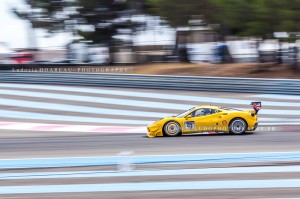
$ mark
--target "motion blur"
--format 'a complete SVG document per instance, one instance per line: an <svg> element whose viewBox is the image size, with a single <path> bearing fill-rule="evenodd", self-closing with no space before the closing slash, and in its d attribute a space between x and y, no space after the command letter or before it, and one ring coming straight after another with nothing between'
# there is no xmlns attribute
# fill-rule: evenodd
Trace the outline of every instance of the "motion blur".
<svg viewBox="0 0 300 199"><path fill-rule="evenodd" d="M7 40L1 39L1 63L15 63L19 64L30 63L46 64L53 63L125 64L163 62L198 62L223 63L260 62L267 63L292 64L294 69L298 69L296 64L299 59L299 25L298 13L300 8L298 0L284 1L272 1L266 0L252 1L226 0L222 1L206 0L191 0L187 1L179 0L172 1L166 0L115 0L111 1L93 0L88 1L74 0L36 0L20 1L14 0L19 4L14 4L9 1L1 3L8 9L4 11L12 16L15 20L20 19L26 24L27 44L23 45L13 42L11 37L17 38L18 32L12 32L10 36L4 35ZM16 30L21 29L15 26Z"/></svg>
<svg viewBox="0 0 300 199"><path fill-rule="evenodd" d="M38 199L43 198L146 198L297 198L300 192L300 92L299 87L300 29L299 22L300 0L76 0L0 0L0 198Z"/></svg>

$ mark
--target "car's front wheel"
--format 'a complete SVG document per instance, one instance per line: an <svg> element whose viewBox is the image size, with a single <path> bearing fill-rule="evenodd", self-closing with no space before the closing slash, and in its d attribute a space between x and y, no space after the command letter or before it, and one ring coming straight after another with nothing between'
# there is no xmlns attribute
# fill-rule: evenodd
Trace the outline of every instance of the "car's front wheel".
<svg viewBox="0 0 300 199"><path fill-rule="evenodd" d="M230 133L235 134L244 134L246 132L247 128L247 123L241 118L236 118L234 119L230 122L229 128L230 132Z"/></svg>
<svg viewBox="0 0 300 199"><path fill-rule="evenodd" d="M173 121L171 121L167 122L164 126L163 131L164 129L164 134L167 136L177 136L181 135L181 128L179 124L177 122Z"/></svg>

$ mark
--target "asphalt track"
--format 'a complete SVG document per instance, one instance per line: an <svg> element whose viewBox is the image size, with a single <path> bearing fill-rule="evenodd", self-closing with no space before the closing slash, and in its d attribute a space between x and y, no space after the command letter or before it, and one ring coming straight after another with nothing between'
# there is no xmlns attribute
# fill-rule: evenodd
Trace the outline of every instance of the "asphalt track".
<svg viewBox="0 0 300 199"><path fill-rule="evenodd" d="M283 162L231 163L172 165L152 165L134 166L138 170L151 170L156 169L169 172L173 169L181 171L188 169L211 169L216 168L225 169L244 168L245 173L196 174L184 175L172 174L165 176L154 175L150 176L135 176L121 177L87 177L77 178L73 176L69 178L62 178L20 179L0 179L1 193L0 198L10 199L15 198L23 199L52 198L74 199L115 198L150 198L251 198L295 198L299 197L300 190L299 186L300 172L296 171L290 172L284 172L285 168L299 165L299 161L286 161ZM166 137L158 138L148 138L143 134L105 134L58 132L31 132L6 130L1 133L0 142L1 159L43 157L80 157L116 155L123 151L132 151L134 155L191 154L229 153L284 152L300 150L300 139L299 132L286 132L268 131L251 133L243 135L193 135L170 138ZM34 176L34 172L77 172L100 171L107 172L112 170L116 171L116 167L93 166L91 167L28 169L8 169L1 171L2 175L6 173L23 173ZM261 173L256 171L257 168L271 167L277 167L284 171L274 172L270 171ZM100 191L103 190L114 190L118 191Z"/></svg>
<svg viewBox="0 0 300 199"><path fill-rule="evenodd" d="M125 151L129 151L136 155L174 154L209 153L233 153L256 152L279 152L300 151L300 132L284 132L270 131L249 133L242 135L231 135L227 134L211 135L193 135L173 137L147 138L145 134L103 134L89 133L51 132L30 132L22 131L2 130L1 134L6 136L0 136L0 159L10 158L57 157L74 157L115 155Z"/></svg>
<svg viewBox="0 0 300 199"><path fill-rule="evenodd" d="M0 129L0 159L54 158L89 157L117 156L128 153L138 156L149 155L168 155L187 154L205 154L250 153L258 154L262 152L300 152L300 132L291 132L291 127L285 130L278 122L289 122L293 125L299 125L299 97L295 96L242 94L236 93L215 93L182 91L179 97L177 91L144 90L116 89L81 87L66 87L31 85L20 85L2 84L0 95L1 120L3 125ZM99 177L90 175L79 178L72 172L95 172L114 173L119 171L117 166L94 166L17 169L13 166L8 169L0 169L0 176L7 174L25 175L30 177L23 179L5 179L0 177L0 199L15 198L27 199L42 198L73 198L77 199L102 198L231 198L299 198L300 190L300 157L295 160L286 157L284 161L215 163L195 164L134 165L134 171L141 171L152 175L131 176L129 171L127 177L106 176ZM264 126L256 132L238 136L225 134L215 135L193 135L170 138L147 138L144 131L131 133L110 132L64 131L20 130L32 128L30 122L37 122L38 128L42 123L80 125L95 125L100 126L105 124L101 118L122 121L129 120L141 127L141 122L145 125L166 113L171 114L180 112L188 106L200 103L208 103L211 99L225 106L236 104L242 108L249 108L249 99L264 101L264 108L260 114L260 120L273 128L268 129ZM216 168L238 170L244 167L245 173L229 173L201 174L197 173L183 174L189 169L207 169L211 169L216 173ZM45 177L38 179L34 178L39 172L52 172L52 179ZM5 121L14 123L12 127L20 129L7 131ZM71 172L69 177L59 176L59 172ZM156 175L154 168L162 173L169 174L162 176ZM271 171L265 172L257 172L261 170L268 170L269 166ZM288 171L293 166L297 166L296 170ZM281 169L277 172L272 172L277 167ZM126 124L109 124L115 126ZM165 105L163 109L157 105ZM182 183L186 189L181 188Z"/></svg>

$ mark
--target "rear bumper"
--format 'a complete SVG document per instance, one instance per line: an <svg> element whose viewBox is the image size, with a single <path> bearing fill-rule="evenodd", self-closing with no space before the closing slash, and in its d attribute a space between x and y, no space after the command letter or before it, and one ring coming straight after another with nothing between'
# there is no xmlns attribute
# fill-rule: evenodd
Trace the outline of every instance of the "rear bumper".
<svg viewBox="0 0 300 199"><path fill-rule="evenodd" d="M251 131L255 131L257 129L258 125L258 123L255 123L252 129L249 130Z"/></svg>
<svg viewBox="0 0 300 199"><path fill-rule="evenodd" d="M257 126L258 128L258 123L255 123L253 130L256 130Z"/></svg>

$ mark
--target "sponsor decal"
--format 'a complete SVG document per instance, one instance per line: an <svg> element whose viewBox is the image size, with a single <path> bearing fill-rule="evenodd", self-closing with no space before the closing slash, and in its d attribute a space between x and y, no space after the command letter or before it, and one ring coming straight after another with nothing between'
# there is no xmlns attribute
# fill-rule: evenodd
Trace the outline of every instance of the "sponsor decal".
<svg viewBox="0 0 300 199"><path fill-rule="evenodd" d="M195 125L194 121L187 121L186 120L185 125L186 130L195 130Z"/></svg>
<svg viewBox="0 0 300 199"><path fill-rule="evenodd" d="M226 125L225 127L219 126L203 126L201 127L197 127L197 131L202 131L207 132L205 131L212 132L224 132L228 131L228 127Z"/></svg>

